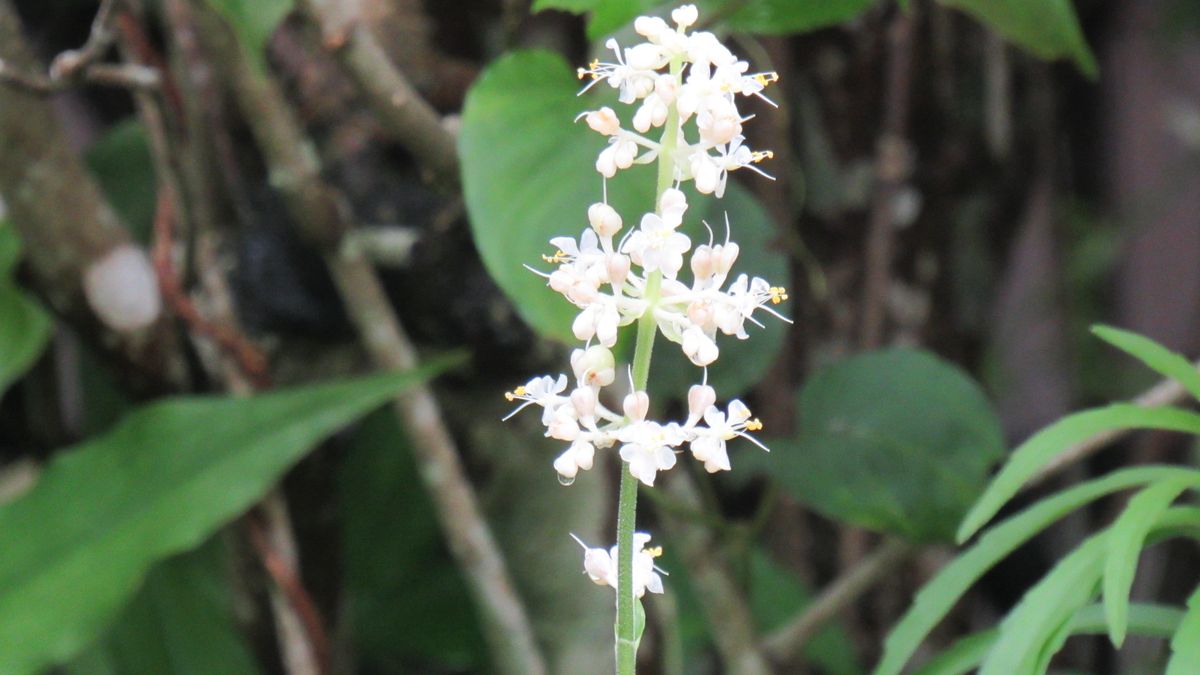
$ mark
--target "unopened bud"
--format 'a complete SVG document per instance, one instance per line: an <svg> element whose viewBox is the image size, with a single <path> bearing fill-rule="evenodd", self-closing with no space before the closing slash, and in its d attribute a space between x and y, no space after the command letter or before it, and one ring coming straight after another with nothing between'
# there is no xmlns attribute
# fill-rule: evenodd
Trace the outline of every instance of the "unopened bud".
<svg viewBox="0 0 1200 675"><path fill-rule="evenodd" d="M697 280L705 279L713 274L712 256L713 248L707 245L701 245L696 247L691 257L690 262L691 269Z"/></svg>
<svg viewBox="0 0 1200 675"><path fill-rule="evenodd" d="M610 256L607 262L607 270L610 283L619 289L624 283L628 276L630 270L631 264L630 258L626 255L617 253Z"/></svg>
<svg viewBox="0 0 1200 675"><path fill-rule="evenodd" d="M593 130L606 136L610 136L616 134L620 129L620 120L612 109L606 106L598 110L588 112L585 119L589 127Z"/></svg>
<svg viewBox="0 0 1200 675"><path fill-rule="evenodd" d="M648 413L649 405L649 398L647 393L643 391L637 391L627 395L624 399L623 404L623 409L626 416L631 420L637 422L644 421Z"/></svg>
<svg viewBox="0 0 1200 675"><path fill-rule="evenodd" d="M606 347L599 345L594 345L585 350L575 350L572 355L571 361L574 372L579 383L588 386L602 387L611 384L615 378L615 359L611 351Z"/></svg>
<svg viewBox="0 0 1200 675"><path fill-rule="evenodd" d="M716 400L716 393L713 387L706 385L697 384L690 387L688 394L689 418L689 423L694 423L695 420L699 420L709 408L715 404Z"/></svg>
<svg viewBox="0 0 1200 675"><path fill-rule="evenodd" d="M600 237L610 237L616 234L622 227L622 219L615 209L604 203L593 203L588 210L588 217L590 225Z"/></svg>
<svg viewBox="0 0 1200 675"><path fill-rule="evenodd" d="M581 386L572 391L570 398L571 403L578 415L580 419L594 417L596 405L597 404L595 391L591 387L585 386Z"/></svg>

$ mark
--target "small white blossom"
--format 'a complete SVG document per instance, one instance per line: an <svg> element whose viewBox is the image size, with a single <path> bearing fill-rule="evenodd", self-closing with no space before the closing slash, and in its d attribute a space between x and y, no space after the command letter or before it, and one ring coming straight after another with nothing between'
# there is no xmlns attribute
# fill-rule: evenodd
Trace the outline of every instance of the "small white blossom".
<svg viewBox="0 0 1200 675"><path fill-rule="evenodd" d="M661 270L664 277L674 280L683 264L683 255L691 246L690 239L676 229L657 214L647 213L642 218L639 229L631 234L622 248L622 252L628 253L634 263L644 268L646 272Z"/></svg>
<svg viewBox="0 0 1200 675"><path fill-rule="evenodd" d="M664 591L660 574L667 574L654 564L654 559L662 555L661 547L647 547L652 536L644 532L635 532L633 536L633 559L632 580L634 596L639 598L643 597L646 591L659 594ZM572 534L572 538L584 549L584 571L596 585L606 585L618 590L618 576L617 563L619 550L616 545L607 550L600 548L591 548L579 538Z"/></svg>
<svg viewBox="0 0 1200 675"><path fill-rule="evenodd" d="M630 473L647 486L653 486L658 471L668 470L676 464L675 448L686 440L680 427L675 422L664 425L650 421L639 421L622 428L618 435L618 440L623 444L619 452L621 459L628 464Z"/></svg>

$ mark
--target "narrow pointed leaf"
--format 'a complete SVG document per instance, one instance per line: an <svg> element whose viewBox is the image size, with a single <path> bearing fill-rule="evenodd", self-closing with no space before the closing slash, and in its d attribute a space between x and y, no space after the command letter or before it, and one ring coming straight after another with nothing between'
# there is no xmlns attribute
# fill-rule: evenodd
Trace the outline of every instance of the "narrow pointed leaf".
<svg viewBox="0 0 1200 675"><path fill-rule="evenodd" d="M1152 466L1119 470L1101 478L1083 483L1039 502L990 529L944 568L918 592L910 608L887 636L884 646L884 655L874 671L875 675L898 675L929 632L941 621L966 590L1000 560L1054 522L1074 510L1096 499L1118 491L1167 479L1177 478L1200 479L1200 472L1176 467Z"/></svg>
<svg viewBox="0 0 1200 675"><path fill-rule="evenodd" d="M1005 465L968 513L958 530L957 539L961 543L974 534L1020 491L1024 484L1068 446L1088 439L1098 434L1119 429L1151 429L1177 431L1200 434L1200 415L1193 412L1172 408L1149 408L1128 404L1115 404L1073 414L1036 433L1014 451Z"/></svg>
<svg viewBox="0 0 1200 675"><path fill-rule="evenodd" d="M318 442L411 384L431 375L434 366L414 372L379 376L246 398L184 397L151 404L127 416L112 432L67 450L48 466L37 485L24 497L0 509L0 631L5 645L0 651L0 673L29 673L70 658L100 632L137 588L152 562L195 547L225 522L247 510L294 463Z"/></svg>
<svg viewBox="0 0 1200 675"><path fill-rule="evenodd" d="M1165 675L1196 675L1200 661L1200 587L1197 587L1187 601L1187 610L1170 641L1171 656L1166 669Z"/></svg>
<svg viewBox="0 0 1200 675"><path fill-rule="evenodd" d="M1109 626L1109 637L1115 647L1120 648L1125 637L1128 618L1129 598L1139 557L1145 543L1145 539L1160 517L1189 485L1180 480L1167 480L1149 487L1132 498L1126 508L1110 528L1103 578L1103 602Z"/></svg>
<svg viewBox="0 0 1200 675"><path fill-rule="evenodd" d="M960 639L914 673L914 675L965 675L978 667L998 638L1000 632L998 628L992 628ZM1129 621L1129 632L1141 636L1165 638L1173 634L1184 616L1183 612L1174 607L1152 604L1134 604L1130 606ZM1070 636L1104 634L1107 629L1103 605L1093 604L1078 610L1070 623Z"/></svg>
<svg viewBox="0 0 1200 675"><path fill-rule="evenodd" d="M1094 326L1091 331L1100 338L1117 348L1133 356L1158 373L1181 384L1196 398L1200 401L1200 373L1193 364L1183 357L1148 338L1135 333L1107 326Z"/></svg>
<svg viewBox="0 0 1200 675"><path fill-rule="evenodd" d="M1084 37L1071 0L939 0L942 4L960 9L1036 56L1046 60L1071 59L1083 74L1094 80L1098 75L1097 63Z"/></svg>

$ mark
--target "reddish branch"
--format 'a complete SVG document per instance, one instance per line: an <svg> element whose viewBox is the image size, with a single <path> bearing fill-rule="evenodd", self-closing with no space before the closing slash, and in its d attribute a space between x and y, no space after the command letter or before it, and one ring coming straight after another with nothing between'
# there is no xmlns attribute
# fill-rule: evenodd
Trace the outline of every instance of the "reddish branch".
<svg viewBox="0 0 1200 675"><path fill-rule="evenodd" d="M164 299L178 317L184 321L193 335L202 335L211 339L227 354L235 360L241 370L254 384L256 388L268 388L270 384L267 359L263 353L246 337L230 326L210 321L199 312L179 281L172 255L174 211L173 201L169 190L159 189L155 214L153 261Z"/></svg>

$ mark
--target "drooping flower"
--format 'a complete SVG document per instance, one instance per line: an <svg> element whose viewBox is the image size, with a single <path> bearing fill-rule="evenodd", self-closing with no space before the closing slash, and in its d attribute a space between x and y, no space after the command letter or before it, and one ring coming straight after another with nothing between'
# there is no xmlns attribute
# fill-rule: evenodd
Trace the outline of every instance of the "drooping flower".
<svg viewBox="0 0 1200 675"><path fill-rule="evenodd" d="M639 598L643 597L647 591L658 594L664 593L661 576L667 574L653 563L662 553L661 547L647 547L651 539L651 535L644 532L635 532L633 536L633 571L632 580L634 596ZM590 547L572 533L572 537L584 550L584 571L596 585L608 585L617 591L618 581L617 561L619 549L616 545L608 549Z"/></svg>

